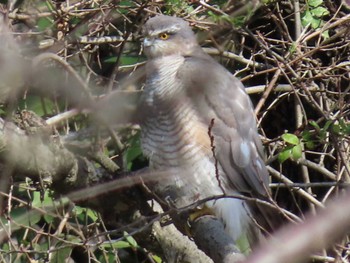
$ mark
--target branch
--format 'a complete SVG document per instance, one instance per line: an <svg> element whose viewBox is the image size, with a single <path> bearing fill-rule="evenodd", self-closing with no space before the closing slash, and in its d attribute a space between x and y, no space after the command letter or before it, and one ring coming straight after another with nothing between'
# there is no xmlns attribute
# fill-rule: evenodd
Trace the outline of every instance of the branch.
<svg viewBox="0 0 350 263"><path fill-rule="evenodd" d="M160 226L159 222L153 223L153 228L154 234L162 248L168 262L212 262L233 263L242 261L244 257L235 246L231 237L225 232L223 223L215 217L211 215L204 215L191 222L191 229L190 229L194 242L187 237L180 233L179 228L183 231L184 219L181 215L185 211L179 211L175 214L170 212L169 214L173 216L173 222L178 226L177 230L173 224L163 227ZM153 209L159 213L164 214L162 209L158 203L154 203ZM207 257L208 255L212 260Z"/></svg>
<svg viewBox="0 0 350 263"><path fill-rule="evenodd" d="M208 263L212 263L213 261L205 255L202 251L198 249L194 242L187 237L182 234L176 229L174 225L170 225L162 227L159 222L155 222L152 228L152 232L163 252L167 262L191 262Z"/></svg>
<svg viewBox="0 0 350 263"><path fill-rule="evenodd" d="M15 170L13 174L15 179L22 180L26 177L30 178L34 181L39 181L48 185L61 194L80 189L87 188L97 183L105 178L110 180L110 174L104 173L102 169L95 168L94 164L85 158L80 157L75 155L61 145L58 139L52 139L50 135L37 133L37 134L26 135L25 131L19 128L11 122L7 122L0 118L0 157L2 162ZM42 127L44 133L47 127Z"/></svg>
<svg viewBox="0 0 350 263"><path fill-rule="evenodd" d="M326 209L319 210L317 215L309 215L303 223L296 225L290 225L278 232L264 244L255 250L245 263L278 263L282 262L287 263L302 262L309 257L313 253L330 246L350 232L350 209L343 209L348 207L350 202L350 195L348 191L346 194L340 198L333 200Z"/></svg>
<svg viewBox="0 0 350 263"><path fill-rule="evenodd" d="M203 48L203 49L207 54L212 55L217 55L229 58L229 59L233 59L243 64L247 65L251 67L259 68L265 68L267 67L263 64L247 59L242 56L237 55L231 52L225 51L221 51L215 48Z"/></svg>
<svg viewBox="0 0 350 263"><path fill-rule="evenodd" d="M239 251L234 244L234 242L230 236L225 232L223 224L216 218L210 215L206 215L199 218L193 223L191 228L193 232L193 237L195 241L199 248L205 252L215 262L231 263L240 262L245 258Z"/></svg>
<svg viewBox="0 0 350 263"><path fill-rule="evenodd" d="M18 170L25 174L16 174L16 176L28 176L36 180L41 179L45 179L49 183L55 180L59 180L68 175L72 175L76 165L76 160L73 154L64 148L60 147L58 144L50 143L44 144L43 140L38 136L27 136L24 131L20 129L11 122L6 122L0 118L0 157L6 162L13 165Z"/></svg>

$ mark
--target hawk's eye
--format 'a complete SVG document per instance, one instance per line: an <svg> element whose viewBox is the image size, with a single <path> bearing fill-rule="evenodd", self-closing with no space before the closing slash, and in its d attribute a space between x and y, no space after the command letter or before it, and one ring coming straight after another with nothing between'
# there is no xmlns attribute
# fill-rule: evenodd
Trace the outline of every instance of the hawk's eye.
<svg viewBox="0 0 350 263"><path fill-rule="evenodd" d="M167 33L161 33L157 36L162 40L166 40L171 36Z"/></svg>

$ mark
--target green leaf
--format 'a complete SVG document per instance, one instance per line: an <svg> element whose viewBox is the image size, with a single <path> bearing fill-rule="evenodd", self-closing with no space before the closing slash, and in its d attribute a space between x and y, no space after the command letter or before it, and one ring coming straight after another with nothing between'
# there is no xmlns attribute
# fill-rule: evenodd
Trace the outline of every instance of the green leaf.
<svg viewBox="0 0 350 263"><path fill-rule="evenodd" d="M41 203L40 191L39 193L39 191L35 191L34 193L33 191L33 197L32 206L36 207L40 207Z"/></svg>
<svg viewBox="0 0 350 263"><path fill-rule="evenodd" d="M37 24L37 28L38 26L39 31L43 31L51 27L52 27L53 23L54 22L50 19L46 17L41 17L43 18L39 18Z"/></svg>
<svg viewBox="0 0 350 263"><path fill-rule="evenodd" d="M327 138L328 134L328 130L327 132L325 129L321 129L323 130L319 131L318 138L322 141L323 141Z"/></svg>
<svg viewBox="0 0 350 263"><path fill-rule="evenodd" d="M33 248L35 251L46 252L48 250L49 246L50 245L46 242L41 242L43 243L39 242L41 243L35 243L33 244Z"/></svg>
<svg viewBox="0 0 350 263"><path fill-rule="evenodd" d="M312 20L311 27L314 29L316 29L320 28L323 23L323 21L321 19L315 18Z"/></svg>
<svg viewBox="0 0 350 263"><path fill-rule="evenodd" d="M120 59L120 64L123 66L129 65L133 65L140 62L140 57L138 56L122 56Z"/></svg>
<svg viewBox="0 0 350 263"><path fill-rule="evenodd" d="M46 223L47 222L48 224L52 224L54 220L54 217L50 215L45 214L43 217Z"/></svg>
<svg viewBox="0 0 350 263"><path fill-rule="evenodd" d="M77 205L75 205L72 211L73 212L74 212L76 216L80 215L84 212L84 208L81 207Z"/></svg>
<svg viewBox="0 0 350 263"><path fill-rule="evenodd" d="M129 143L130 145L127 150L125 155L127 163L131 162L137 158L138 156L142 155L142 152L140 140L140 134L139 132L133 136L130 140Z"/></svg>
<svg viewBox="0 0 350 263"><path fill-rule="evenodd" d="M326 131L328 131L330 126L333 124L333 121L329 121L331 120L327 121L322 129Z"/></svg>
<svg viewBox="0 0 350 263"><path fill-rule="evenodd" d="M316 7L322 4L323 4L323 0L310 0L307 2L309 6L314 7Z"/></svg>
<svg viewBox="0 0 350 263"><path fill-rule="evenodd" d="M320 18L324 16L329 15L330 12L328 11L329 10L323 7L318 7L314 9L313 9L310 11L313 16L316 17Z"/></svg>
<svg viewBox="0 0 350 263"><path fill-rule="evenodd" d="M162 263L163 262L161 258L160 257L156 255L152 255L153 260L157 263Z"/></svg>
<svg viewBox="0 0 350 263"><path fill-rule="evenodd" d="M281 137L283 140L285 142L292 145L296 145L300 144L299 138L295 135L290 133L286 133L281 136Z"/></svg>
<svg viewBox="0 0 350 263"><path fill-rule="evenodd" d="M302 133L302 139L305 141L311 140L312 136L311 132L308 130L304 130Z"/></svg>
<svg viewBox="0 0 350 263"><path fill-rule="evenodd" d="M301 21L303 26L305 27L310 24L311 24L313 19L314 19L310 11L305 11L302 15L302 21Z"/></svg>
<svg viewBox="0 0 350 263"><path fill-rule="evenodd" d="M94 222L96 222L98 218L97 214L94 210L87 208L86 209L86 215Z"/></svg>
<svg viewBox="0 0 350 263"><path fill-rule="evenodd" d="M70 256L72 252L73 246L62 246L64 247L53 252L52 257L50 261L51 262L68 262ZM60 245L64 245L66 244L62 244Z"/></svg>
<svg viewBox="0 0 350 263"><path fill-rule="evenodd" d="M339 124L339 133L345 135L349 135L350 133L350 124L346 123L343 118L341 120L340 118L338 122Z"/></svg>
<svg viewBox="0 0 350 263"><path fill-rule="evenodd" d="M55 107L54 103L50 100L46 98L42 99L38 96L27 96L26 99L20 101L19 105L20 109L24 109L33 111L34 112L39 116L41 117L44 116L45 112L44 113L43 102L45 106L45 107L48 112L49 113L54 111Z"/></svg>
<svg viewBox="0 0 350 263"><path fill-rule="evenodd" d="M135 6L136 5L132 2L134 1L120 1L118 5L121 8L118 8L118 12L125 15L128 13L131 7Z"/></svg>
<svg viewBox="0 0 350 263"><path fill-rule="evenodd" d="M119 249L130 248L131 246L129 242L125 241L121 240L123 241L109 242L107 242L100 245L100 248L104 248L107 249L111 247L116 248L114 249Z"/></svg>
<svg viewBox="0 0 350 263"><path fill-rule="evenodd" d="M296 52L297 48L296 42L292 42L291 46L289 47L289 51L292 55L293 54Z"/></svg>
<svg viewBox="0 0 350 263"><path fill-rule="evenodd" d="M319 125L316 123L318 122L312 121L309 122L310 124L311 125L318 131L321 129Z"/></svg>
<svg viewBox="0 0 350 263"><path fill-rule="evenodd" d="M124 236L127 241L131 246L131 247L136 248L138 248L138 245L135 239L130 235L126 232L124 230Z"/></svg>
<svg viewBox="0 0 350 263"><path fill-rule="evenodd" d="M129 248L131 247L131 244L129 242L125 241L117 241L119 242L114 242L112 245L113 247L118 249Z"/></svg>
<svg viewBox="0 0 350 263"><path fill-rule="evenodd" d="M41 199L41 192L37 191L34 191L33 193L33 197L32 206L35 207L41 208L46 206L47 207L53 206L54 202L52 198L49 194L49 191L45 191L44 194L43 199Z"/></svg>
<svg viewBox="0 0 350 263"><path fill-rule="evenodd" d="M19 229L21 224L23 226L30 226L34 225L40 221L42 214L39 212L34 210L28 211L28 208L24 207L18 207L20 208L13 209L10 214L11 221L15 222L15 224L11 224L11 228L12 230ZM3 218L1 218L1 219L5 225L5 228L7 228L7 220Z"/></svg>
<svg viewBox="0 0 350 263"><path fill-rule="evenodd" d="M329 30L326 30L322 32L322 36L324 39L328 39L330 37L329 34Z"/></svg>
<svg viewBox="0 0 350 263"><path fill-rule="evenodd" d="M110 57L104 60L105 63L115 63L117 61L117 57L115 56L111 57Z"/></svg>
<svg viewBox="0 0 350 263"><path fill-rule="evenodd" d="M292 159L296 161L302 157L302 148L300 144L298 145L297 145L292 148L291 157Z"/></svg>
<svg viewBox="0 0 350 263"><path fill-rule="evenodd" d="M288 159L292 156L292 148L294 148L290 146L288 147L287 147L282 151L278 154L278 160L281 164L282 163Z"/></svg>
<svg viewBox="0 0 350 263"><path fill-rule="evenodd" d="M127 66L134 65L141 62L146 60L139 56L122 56L120 59L120 65L123 66ZM115 56L111 57L110 57L104 60L105 63L115 63L117 61L117 57Z"/></svg>
<svg viewBox="0 0 350 263"><path fill-rule="evenodd" d="M240 28L243 26L244 26L245 22L246 22L247 18L246 16L236 16L232 18L231 21L231 22L235 27Z"/></svg>
<svg viewBox="0 0 350 263"><path fill-rule="evenodd" d="M96 222L98 218L96 212L88 208L81 207L76 205L77 206L74 206L73 212L74 212L76 217L80 220L84 222L88 219L88 221L89 223Z"/></svg>
<svg viewBox="0 0 350 263"><path fill-rule="evenodd" d="M120 1L119 4L119 6L131 7L135 5L134 4L133 1Z"/></svg>
<svg viewBox="0 0 350 263"><path fill-rule="evenodd" d="M12 249L12 246L10 250L10 248L9 243L4 243L1 247L1 248L4 252L8 252Z"/></svg>
<svg viewBox="0 0 350 263"><path fill-rule="evenodd" d="M344 128L343 129L343 133L346 135L350 135L350 124L346 124Z"/></svg>
<svg viewBox="0 0 350 263"><path fill-rule="evenodd" d="M310 11L307 11L303 13L302 17L302 21L301 21L303 26L305 27L310 24L313 29L319 28L322 23L322 20L319 19L314 16L313 15Z"/></svg>
<svg viewBox="0 0 350 263"><path fill-rule="evenodd" d="M142 164L147 162L147 161L143 155L140 142L140 132L138 132L130 138L129 137L128 144L129 144L123 156L124 160L124 162L127 166L127 170L130 171Z"/></svg>
<svg viewBox="0 0 350 263"><path fill-rule="evenodd" d="M305 145L308 149L312 149L311 150L315 148L315 143L312 141L307 141L305 144Z"/></svg>
<svg viewBox="0 0 350 263"><path fill-rule="evenodd" d="M340 134L341 132L341 128L339 124L334 124L332 127L332 132L337 133L335 134Z"/></svg>

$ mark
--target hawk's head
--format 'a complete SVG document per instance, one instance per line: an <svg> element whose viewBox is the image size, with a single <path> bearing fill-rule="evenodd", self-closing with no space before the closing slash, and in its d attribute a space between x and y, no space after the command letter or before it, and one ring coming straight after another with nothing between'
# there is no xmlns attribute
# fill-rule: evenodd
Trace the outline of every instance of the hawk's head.
<svg viewBox="0 0 350 263"><path fill-rule="evenodd" d="M143 30L144 40L144 51L148 58L153 58L177 54L182 55L190 54L193 48L197 47L197 43L196 38L188 23L180 18L173 17L160 15L149 19L144 26Z"/></svg>

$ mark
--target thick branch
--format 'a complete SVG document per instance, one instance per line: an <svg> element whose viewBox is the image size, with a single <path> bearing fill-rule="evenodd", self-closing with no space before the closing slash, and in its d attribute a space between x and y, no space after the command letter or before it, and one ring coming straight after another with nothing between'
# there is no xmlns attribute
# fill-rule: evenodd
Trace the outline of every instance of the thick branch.
<svg viewBox="0 0 350 263"><path fill-rule="evenodd" d="M153 224L153 232L159 243L168 262L194 262L205 263L209 262L224 263L233 263L242 261L244 257L236 247L231 237L226 233L222 222L215 217L210 215L201 216L191 223L191 230L193 241L186 236L180 233L179 229L187 232L183 226L185 224L184 219L180 214L176 213L172 218L178 229L176 229L174 225L169 225L162 228L158 222ZM160 213L163 211L159 204L155 202L153 206L154 210ZM211 258L210 260L207 256Z"/></svg>
<svg viewBox="0 0 350 263"><path fill-rule="evenodd" d="M200 250L197 247L190 239L182 234L176 229L174 225L170 225L162 227L159 222L155 222L152 227L154 237L156 238L166 258L167 262L187 262L210 263L214 262L209 258Z"/></svg>
<svg viewBox="0 0 350 263"><path fill-rule="evenodd" d="M104 174L102 170L95 167L92 162L84 158L75 155L61 145L59 141L51 138L50 135L42 135L38 134L28 135L11 122L6 122L0 118L0 159L6 164L14 168L13 176L18 180L22 180L27 177L45 184L49 185L61 194L80 189L87 188L94 184L96 184L103 179L106 181L103 177L110 179L110 174Z"/></svg>
<svg viewBox="0 0 350 263"><path fill-rule="evenodd" d="M51 142L44 143L40 136L28 136L20 129L12 123L0 119L0 141L1 157L4 161L13 165L22 174L16 174L16 176L28 176L36 180L45 180L49 183L55 180L59 180L64 177L71 176L75 172L76 160L73 154L58 145Z"/></svg>
<svg viewBox="0 0 350 263"><path fill-rule="evenodd" d="M212 258L214 262L233 263L242 261L244 257L235 246L234 242L230 236L225 232L223 224L216 218L210 215L206 215L201 217L196 220L192 226L193 232L193 237L195 241L199 248Z"/></svg>

